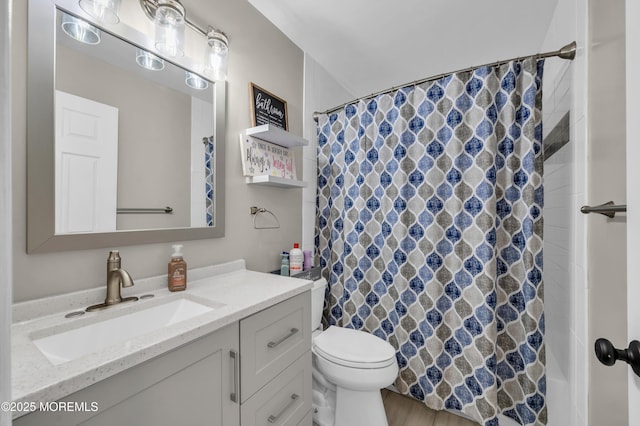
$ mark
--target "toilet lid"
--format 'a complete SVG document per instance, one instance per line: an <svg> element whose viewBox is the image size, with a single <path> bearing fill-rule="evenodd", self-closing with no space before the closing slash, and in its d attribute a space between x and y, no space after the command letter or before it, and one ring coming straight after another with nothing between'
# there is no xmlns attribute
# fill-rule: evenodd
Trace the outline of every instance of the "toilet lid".
<svg viewBox="0 0 640 426"><path fill-rule="evenodd" d="M380 368L388 366L395 363L395 350L389 343L369 333L352 329L333 326L331 326L313 340L313 346L316 354L328 360L341 365L357 368Z"/></svg>

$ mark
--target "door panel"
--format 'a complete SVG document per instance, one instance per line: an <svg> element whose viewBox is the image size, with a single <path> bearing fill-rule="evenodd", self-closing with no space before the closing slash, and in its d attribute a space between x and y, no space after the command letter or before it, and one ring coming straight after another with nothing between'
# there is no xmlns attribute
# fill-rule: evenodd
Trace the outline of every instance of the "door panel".
<svg viewBox="0 0 640 426"><path fill-rule="evenodd" d="M118 108L56 90L56 106L55 111L56 133L55 144L56 202L55 221L57 234L67 233L107 232L116 230L118 129Z"/></svg>

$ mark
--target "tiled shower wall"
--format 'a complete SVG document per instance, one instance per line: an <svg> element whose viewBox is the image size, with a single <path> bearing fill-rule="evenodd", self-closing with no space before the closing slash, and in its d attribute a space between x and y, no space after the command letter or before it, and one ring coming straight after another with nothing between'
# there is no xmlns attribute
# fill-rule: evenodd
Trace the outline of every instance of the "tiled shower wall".
<svg viewBox="0 0 640 426"><path fill-rule="evenodd" d="M573 189L572 181L574 169L573 142L564 145L550 156L545 155L544 172L544 270L546 335L547 341L547 359L551 358L550 362L555 362L562 379L567 380L570 374L570 342L572 319L571 307L573 284L572 261L573 210L571 197ZM545 92L545 98L543 102L545 138L545 154L549 151L551 135L556 134L567 118L554 124L554 117L558 111L567 113L570 122L570 107L564 101L571 98L570 82L571 76L570 66L565 68L558 81L559 86ZM545 89L555 81L545 74ZM570 127L565 131L571 136ZM555 143L563 144L564 140Z"/></svg>
<svg viewBox="0 0 640 426"><path fill-rule="evenodd" d="M585 203L586 184L587 138L586 80L587 68L585 49L587 41L587 0L559 0L541 51L555 50L572 41L577 41L578 49L575 60L548 59L545 65L543 93L543 120L545 138L569 112L569 142L545 161L544 183L545 187L544 270L548 377L549 426L587 425L588 372L587 367L590 346L588 342L587 328L588 318L586 265L586 221L578 208Z"/></svg>

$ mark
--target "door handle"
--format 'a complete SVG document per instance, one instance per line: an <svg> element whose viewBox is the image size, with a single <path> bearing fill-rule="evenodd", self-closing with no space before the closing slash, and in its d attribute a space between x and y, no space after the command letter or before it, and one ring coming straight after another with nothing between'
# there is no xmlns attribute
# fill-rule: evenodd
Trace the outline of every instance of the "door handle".
<svg viewBox="0 0 640 426"><path fill-rule="evenodd" d="M628 349L616 349L609 340L602 338L598 338L595 342L595 352L599 361L605 365L609 366L613 366L618 359L625 362L631 366L635 374L640 377L640 342L636 340L630 341Z"/></svg>

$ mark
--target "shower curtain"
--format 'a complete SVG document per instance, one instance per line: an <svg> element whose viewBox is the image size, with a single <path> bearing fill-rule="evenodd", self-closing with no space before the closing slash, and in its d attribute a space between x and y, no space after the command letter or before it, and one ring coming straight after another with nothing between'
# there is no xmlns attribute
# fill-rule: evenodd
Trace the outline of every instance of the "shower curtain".
<svg viewBox="0 0 640 426"><path fill-rule="evenodd" d="M395 385L403 393L420 400L433 409L456 410L484 425L498 426L497 414L503 414L525 425L546 425L545 390L545 359L542 266L542 240L543 218L541 90L544 61L531 58L494 67L483 67L352 103L336 112L320 116L318 124L318 182L316 243L324 276L329 282L324 316L328 324L365 330L393 344L400 369Z"/></svg>
<svg viewBox="0 0 640 426"><path fill-rule="evenodd" d="M214 226L214 210L213 206L214 194L214 183L215 145L213 140L213 136L203 138L203 143L205 147L205 196L206 198L205 203L206 215L205 219L207 228Z"/></svg>

